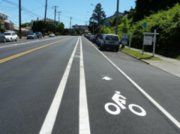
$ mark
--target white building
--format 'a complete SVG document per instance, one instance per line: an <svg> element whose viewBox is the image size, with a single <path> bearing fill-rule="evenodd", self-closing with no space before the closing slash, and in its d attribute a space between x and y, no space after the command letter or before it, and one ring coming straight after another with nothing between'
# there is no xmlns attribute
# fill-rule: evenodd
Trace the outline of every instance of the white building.
<svg viewBox="0 0 180 134"><path fill-rule="evenodd" d="M6 28L6 30L13 30L14 29L14 25L15 25L17 24L10 22L12 21L7 20L9 19L7 18L11 16L2 12L0 12L0 28Z"/></svg>

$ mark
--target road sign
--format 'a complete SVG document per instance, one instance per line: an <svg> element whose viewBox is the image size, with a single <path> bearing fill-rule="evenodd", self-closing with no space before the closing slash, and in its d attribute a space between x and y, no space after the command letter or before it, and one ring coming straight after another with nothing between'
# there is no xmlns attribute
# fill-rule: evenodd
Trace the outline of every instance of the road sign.
<svg viewBox="0 0 180 134"><path fill-rule="evenodd" d="M127 45L128 39L127 34L124 34L122 38L122 43L123 45Z"/></svg>
<svg viewBox="0 0 180 134"><path fill-rule="evenodd" d="M147 26L147 22L144 22L143 24L143 28L146 28Z"/></svg>
<svg viewBox="0 0 180 134"><path fill-rule="evenodd" d="M144 39L143 44L146 45L152 45L152 41L153 35L144 35Z"/></svg>

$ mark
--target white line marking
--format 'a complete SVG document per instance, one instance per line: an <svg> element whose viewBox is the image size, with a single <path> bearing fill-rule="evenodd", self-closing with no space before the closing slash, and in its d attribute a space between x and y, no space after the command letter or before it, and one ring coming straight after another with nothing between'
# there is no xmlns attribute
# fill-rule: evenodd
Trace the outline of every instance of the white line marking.
<svg viewBox="0 0 180 134"><path fill-rule="evenodd" d="M81 36L80 39L80 53L81 51L80 56L80 86L79 101L79 134L90 134L90 131L89 116L87 102L86 86L85 77L84 67L83 56L82 43Z"/></svg>
<svg viewBox="0 0 180 134"><path fill-rule="evenodd" d="M100 51L89 41L88 41L93 47L107 59L114 67L128 79L141 93L159 109L163 114L167 117L179 128L180 128L180 123L171 115L157 102L148 94L136 83L127 75L116 65L106 56Z"/></svg>
<svg viewBox="0 0 180 134"><path fill-rule="evenodd" d="M61 102L64 91L71 68L75 53L79 40L79 37L76 44L76 45L73 51L68 63L65 71L60 83L53 100L51 104L50 108L47 114L41 129L39 133L40 134L51 134L53 129L53 127L55 122L59 107L60 107Z"/></svg>

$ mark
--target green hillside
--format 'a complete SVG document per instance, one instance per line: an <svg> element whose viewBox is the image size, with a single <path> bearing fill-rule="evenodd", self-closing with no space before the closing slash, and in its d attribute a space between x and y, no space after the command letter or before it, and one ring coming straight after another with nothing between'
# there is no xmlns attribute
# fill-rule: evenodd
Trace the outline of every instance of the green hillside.
<svg viewBox="0 0 180 134"><path fill-rule="evenodd" d="M122 18L126 20L126 21L119 25L119 36L122 37L122 33L127 29L128 33L132 32L133 33L132 40L132 47L142 49L143 38L143 34L144 30L142 26L143 22L147 22L147 25L146 32L154 32L154 30L157 30L158 34L159 32L160 34L157 38L157 40L156 53L167 56L172 57L178 57L180 54L180 4L176 4L174 7L166 11L159 11L158 13L150 15L149 17L146 17L142 20L135 23L132 22L132 19L128 20L126 18ZM152 46L145 46L146 51L148 51L152 52ZM111 29L112 33L115 33L115 27L112 27Z"/></svg>

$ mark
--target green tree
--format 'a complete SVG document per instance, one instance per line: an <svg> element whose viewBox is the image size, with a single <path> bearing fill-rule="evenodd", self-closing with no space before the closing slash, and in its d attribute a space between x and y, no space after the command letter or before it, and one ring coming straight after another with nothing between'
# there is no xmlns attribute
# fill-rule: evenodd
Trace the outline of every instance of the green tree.
<svg viewBox="0 0 180 134"><path fill-rule="evenodd" d="M115 26L116 26L116 17L115 17L110 20L109 21L109 22L112 27ZM118 19L118 25L121 24L121 19L123 18L119 16Z"/></svg>
<svg viewBox="0 0 180 134"><path fill-rule="evenodd" d="M32 23L25 22L27 23L21 24L21 27L26 27L30 25Z"/></svg>
<svg viewBox="0 0 180 134"><path fill-rule="evenodd" d="M63 23L59 23L56 27L56 32L59 32L61 36L63 34L64 30L64 24Z"/></svg>
<svg viewBox="0 0 180 134"><path fill-rule="evenodd" d="M104 10L103 12L103 9L100 3L98 3L95 7L94 11L93 9L93 14L92 15L89 22L91 23L89 23L92 28L93 24L93 19L95 24L93 25L96 26L94 29L97 29L97 26L99 29L99 26L103 25L106 17L105 12Z"/></svg>
<svg viewBox="0 0 180 134"><path fill-rule="evenodd" d="M110 34L111 33L111 29L105 26L102 26L100 32L102 34Z"/></svg>

